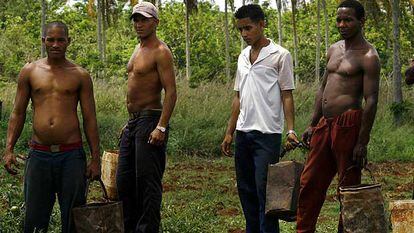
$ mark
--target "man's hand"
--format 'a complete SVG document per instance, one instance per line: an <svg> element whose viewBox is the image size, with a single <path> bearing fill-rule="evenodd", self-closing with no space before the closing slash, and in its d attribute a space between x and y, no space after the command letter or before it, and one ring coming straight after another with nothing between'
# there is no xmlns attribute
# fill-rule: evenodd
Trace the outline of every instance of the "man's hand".
<svg viewBox="0 0 414 233"><path fill-rule="evenodd" d="M18 164L16 158L16 156L11 152L6 152L3 158L4 162L5 162L4 166L8 173L12 175L14 175L18 174L16 168L18 168Z"/></svg>
<svg viewBox="0 0 414 233"><path fill-rule="evenodd" d="M287 136L286 141L284 145L284 149L287 151L289 151L296 148L299 143L300 143L298 139L296 134L294 133L289 133Z"/></svg>
<svg viewBox="0 0 414 233"><path fill-rule="evenodd" d="M302 135L302 140L305 146L309 148L310 147L310 143L312 135L313 135L314 127L310 126L309 126Z"/></svg>
<svg viewBox="0 0 414 233"><path fill-rule="evenodd" d="M231 156L231 152L230 148L232 143L233 137L232 135L228 134L226 134L221 145L221 149L223 154L227 156Z"/></svg>
<svg viewBox="0 0 414 233"><path fill-rule="evenodd" d="M101 167L100 160L99 158L97 159L92 159L87 167L86 175L88 179L95 180L99 180L99 179L101 175Z"/></svg>
<svg viewBox="0 0 414 233"><path fill-rule="evenodd" d="M367 146L363 144L357 143L353 151L353 160L356 165L361 169L366 166L367 162Z"/></svg>
<svg viewBox="0 0 414 233"><path fill-rule="evenodd" d="M149 137L148 142L149 143L153 145L160 146L164 143L165 139L165 133L161 132L160 130L156 128L151 133Z"/></svg>

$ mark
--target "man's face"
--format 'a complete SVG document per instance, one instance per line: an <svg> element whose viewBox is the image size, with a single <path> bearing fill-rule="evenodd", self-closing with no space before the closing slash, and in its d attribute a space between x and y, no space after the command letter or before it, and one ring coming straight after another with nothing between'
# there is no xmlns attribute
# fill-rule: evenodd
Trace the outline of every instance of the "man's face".
<svg viewBox="0 0 414 233"><path fill-rule="evenodd" d="M264 27L264 21L262 20L261 19L258 23L254 22L249 18L244 18L240 19L237 19L237 24L236 22L237 27L240 32L243 39L248 45L252 45L256 43L263 35Z"/></svg>
<svg viewBox="0 0 414 233"><path fill-rule="evenodd" d="M52 27L47 30L45 38L41 38L45 46L48 56L48 57L53 58L60 58L65 57L66 50L68 46L70 43L70 39L66 34L64 28L60 27Z"/></svg>
<svg viewBox="0 0 414 233"><path fill-rule="evenodd" d="M137 33L138 37L142 39L147 37L156 31L156 28L158 24L158 19L151 17L152 18L148 18L140 14L135 14L133 17L133 19L134 27Z"/></svg>
<svg viewBox="0 0 414 233"><path fill-rule="evenodd" d="M361 32L364 23L364 19L358 20L356 16L355 10L352 8L344 7L340 7L342 8L338 8L337 13L336 25L343 39L346 39L351 38Z"/></svg>

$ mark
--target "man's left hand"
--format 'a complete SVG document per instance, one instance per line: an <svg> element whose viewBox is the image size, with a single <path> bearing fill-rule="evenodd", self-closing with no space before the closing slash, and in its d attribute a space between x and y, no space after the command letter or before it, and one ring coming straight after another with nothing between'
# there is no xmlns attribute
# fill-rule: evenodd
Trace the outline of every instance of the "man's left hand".
<svg viewBox="0 0 414 233"><path fill-rule="evenodd" d="M367 162L367 146L363 144L357 143L353 151L353 160L356 165L361 169L366 166Z"/></svg>
<svg viewBox="0 0 414 233"><path fill-rule="evenodd" d="M165 133L162 132L157 128L153 130L149 137L148 142L149 143L153 145L160 146L164 143L165 137Z"/></svg>
<svg viewBox="0 0 414 233"><path fill-rule="evenodd" d="M95 180L99 180L99 179L101 175L101 168L100 159L92 159L88 165L87 168L86 175L88 179Z"/></svg>
<svg viewBox="0 0 414 233"><path fill-rule="evenodd" d="M289 133L287 136L286 141L284 147L286 151L289 151L296 148L296 146L300 143L298 137L297 139L297 135L293 133Z"/></svg>

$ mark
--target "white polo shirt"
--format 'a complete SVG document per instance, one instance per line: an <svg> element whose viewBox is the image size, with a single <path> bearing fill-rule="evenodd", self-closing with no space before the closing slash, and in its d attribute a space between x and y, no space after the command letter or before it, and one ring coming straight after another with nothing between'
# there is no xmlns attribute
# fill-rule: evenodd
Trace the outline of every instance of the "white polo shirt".
<svg viewBox="0 0 414 233"><path fill-rule="evenodd" d="M271 40L269 45L262 48L256 60L252 65L250 62L250 56L251 46L246 47L239 55L234 90L239 92L240 100L240 112L238 117L236 129L245 132L256 130L267 134L283 132L284 119L283 106L281 94L281 90L291 90L295 89L294 82L293 67L292 58L288 50L276 44Z"/></svg>

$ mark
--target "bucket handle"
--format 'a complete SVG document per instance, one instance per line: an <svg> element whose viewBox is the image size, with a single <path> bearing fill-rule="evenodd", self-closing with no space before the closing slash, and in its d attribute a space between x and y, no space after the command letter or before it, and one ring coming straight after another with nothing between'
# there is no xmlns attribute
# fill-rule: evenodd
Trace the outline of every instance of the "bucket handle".
<svg viewBox="0 0 414 233"><path fill-rule="evenodd" d="M355 165L351 165L353 166L348 167L345 172L342 178L338 184L338 187L341 187L342 184L345 179L346 175L348 174L350 170L355 169L361 169L357 166ZM373 174L371 170L371 169L366 166L365 166L360 170L364 170L368 171L369 175L371 179L374 183L378 183Z"/></svg>
<svg viewBox="0 0 414 233"><path fill-rule="evenodd" d="M286 150L284 146L282 147L279 157L281 160L286 154L287 153L296 149L297 148L307 148L305 144L304 143L300 141L299 143L295 143L293 144L294 146L295 147L290 150Z"/></svg>
<svg viewBox="0 0 414 233"><path fill-rule="evenodd" d="M107 193L107 191L103 182L101 178L99 178L99 182L104 195L105 200L108 201L109 199ZM86 185L85 195L85 199L87 199L89 193L89 189L90 183L93 181L90 179L88 179Z"/></svg>

